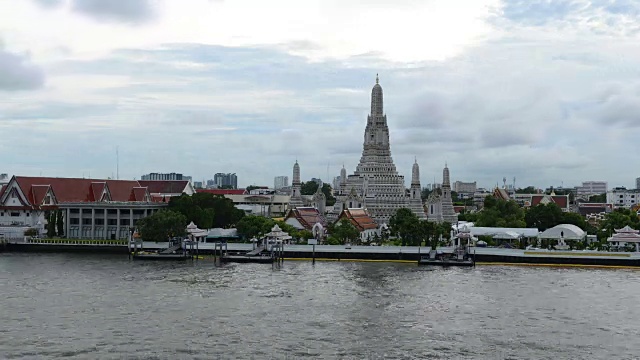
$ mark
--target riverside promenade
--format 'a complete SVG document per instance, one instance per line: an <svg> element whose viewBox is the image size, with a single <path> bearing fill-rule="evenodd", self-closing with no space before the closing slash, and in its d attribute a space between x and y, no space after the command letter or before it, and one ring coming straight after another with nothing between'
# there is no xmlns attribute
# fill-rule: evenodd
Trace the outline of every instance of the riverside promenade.
<svg viewBox="0 0 640 360"><path fill-rule="evenodd" d="M475 255L476 264L511 264L552 265L605 266L636 267L640 270L640 253L626 252L578 251L532 250L492 248L472 248L470 252ZM315 252L313 245L285 245L283 252L284 259L295 260L312 259L341 261L339 260L417 262L420 257L428 254L430 247L397 246L365 246L319 245L315 246ZM132 248L127 241L116 240L28 239L9 241L6 245L6 251L25 252L73 252L96 253L117 253L128 254ZM245 253L253 250L253 245L244 243L227 243L226 250L231 253ZM214 255L215 243L198 243L198 255ZM143 242L144 250L151 251L165 249L170 245L165 242ZM454 251L452 247L442 247L437 249L446 252Z"/></svg>

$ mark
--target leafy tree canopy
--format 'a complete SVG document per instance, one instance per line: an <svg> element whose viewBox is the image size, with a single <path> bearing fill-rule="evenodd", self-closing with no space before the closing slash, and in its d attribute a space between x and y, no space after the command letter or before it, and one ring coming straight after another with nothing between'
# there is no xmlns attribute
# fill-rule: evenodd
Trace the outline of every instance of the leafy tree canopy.
<svg viewBox="0 0 640 360"><path fill-rule="evenodd" d="M521 228L525 227L526 223L524 219L524 211L515 201L499 199L490 195L485 197L483 209L478 214L476 222L476 226L487 227L498 227Z"/></svg>
<svg viewBox="0 0 640 360"><path fill-rule="evenodd" d="M306 182L301 182L301 195L313 195L317 191L319 184L314 181L310 181ZM326 198L326 206L332 206L335 204L336 200L333 194L333 190L330 184L323 182L322 191Z"/></svg>
<svg viewBox="0 0 640 360"><path fill-rule="evenodd" d="M192 221L202 229L215 228L226 228L233 227L244 215L244 211L235 208L232 200L228 199L221 195L216 195L208 193L196 193L191 196L184 194L178 197L171 197L169 204L169 209L179 212L185 216L187 223Z"/></svg>
<svg viewBox="0 0 640 360"><path fill-rule="evenodd" d="M185 225L187 221L186 217L181 213L171 210L163 209L150 216L142 219L137 222L138 231L144 241L150 241L163 242L173 237L184 236L186 233L186 229Z"/></svg>

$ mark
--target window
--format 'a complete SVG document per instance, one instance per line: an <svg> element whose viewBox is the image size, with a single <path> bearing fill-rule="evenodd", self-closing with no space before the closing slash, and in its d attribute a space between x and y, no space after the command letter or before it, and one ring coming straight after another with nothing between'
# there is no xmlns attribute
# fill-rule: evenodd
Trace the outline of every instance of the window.
<svg viewBox="0 0 640 360"><path fill-rule="evenodd" d="M77 225L79 224L79 220L81 219L75 218L71 218L70 220L70 224L73 225Z"/></svg>
<svg viewBox="0 0 640 360"><path fill-rule="evenodd" d="M11 212L11 216L14 217L18 217L20 216L19 212Z"/></svg>

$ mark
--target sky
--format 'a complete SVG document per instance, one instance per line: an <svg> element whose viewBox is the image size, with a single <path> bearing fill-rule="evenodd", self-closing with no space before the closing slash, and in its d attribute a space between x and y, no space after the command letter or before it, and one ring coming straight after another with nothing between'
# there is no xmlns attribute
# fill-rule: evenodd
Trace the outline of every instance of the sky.
<svg viewBox="0 0 640 360"><path fill-rule="evenodd" d="M640 2L633 0L388 0L109 0L0 0L0 172L12 175L137 179L148 172L179 172L198 180L211 179L216 172L236 172L239 185L273 185L274 176L291 175L294 161L300 162L302 181L317 177L327 180L338 175L343 164L350 174L360 160L371 91L377 73L383 88L393 159L408 184L414 159L419 161L422 185L442 181L442 169L447 162L453 181L476 181L481 188L516 181L516 187L574 186L589 180L609 181L609 186L633 186L640 171L640 61Z"/></svg>

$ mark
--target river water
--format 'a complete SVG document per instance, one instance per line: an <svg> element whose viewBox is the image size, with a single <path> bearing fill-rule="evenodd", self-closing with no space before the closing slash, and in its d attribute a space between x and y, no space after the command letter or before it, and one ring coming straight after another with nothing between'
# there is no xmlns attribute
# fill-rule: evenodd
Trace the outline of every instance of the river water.
<svg viewBox="0 0 640 360"><path fill-rule="evenodd" d="M409 264L339 262L287 262L280 268L262 264L231 264L216 268L210 259L181 264L171 263L131 262L124 256L104 256L61 254L26 254L0 253L0 359L297 359L301 358L350 359L632 359L640 357L640 271L567 268L480 266L473 269L430 269Z"/></svg>

